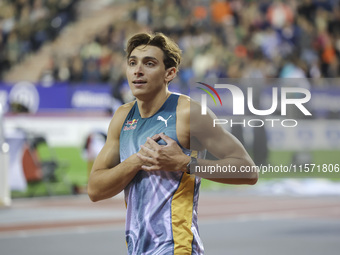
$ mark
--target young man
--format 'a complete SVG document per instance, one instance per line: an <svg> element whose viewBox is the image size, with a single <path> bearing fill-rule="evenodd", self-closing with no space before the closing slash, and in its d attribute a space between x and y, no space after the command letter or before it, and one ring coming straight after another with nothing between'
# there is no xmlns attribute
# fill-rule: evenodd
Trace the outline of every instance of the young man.
<svg viewBox="0 0 340 255"><path fill-rule="evenodd" d="M200 113L200 105L191 102L188 96L173 94L168 90L168 83L175 78L180 62L181 52L177 45L161 33L153 35L142 33L134 36L128 41L127 54L127 66L126 73L129 84L136 101L121 106L115 113L110 124L106 143L94 163L89 179L88 192L92 202L112 197L124 190L127 210L126 225L126 240L129 254L181 254L203 254L203 246L198 233L197 216L197 208L200 177L187 172L191 163L202 165L210 165L212 161L191 157L190 143L196 149L205 149L221 160L215 161L222 165L232 165L238 168L242 166L252 166L253 162L241 144L232 136L221 128L213 128L211 124L213 117L212 112L200 119L197 125L190 126L190 115L194 112ZM233 173L228 173L222 178L212 180L225 183L236 184L254 184L257 180L257 173L247 173L241 176Z"/></svg>

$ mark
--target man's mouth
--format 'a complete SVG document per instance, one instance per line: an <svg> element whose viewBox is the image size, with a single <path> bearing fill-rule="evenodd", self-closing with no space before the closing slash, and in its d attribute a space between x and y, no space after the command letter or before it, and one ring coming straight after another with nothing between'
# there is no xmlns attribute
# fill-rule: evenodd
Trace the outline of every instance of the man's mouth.
<svg viewBox="0 0 340 255"><path fill-rule="evenodd" d="M142 80L134 80L132 83L136 85L141 85L147 83L146 81Z"/></svg>

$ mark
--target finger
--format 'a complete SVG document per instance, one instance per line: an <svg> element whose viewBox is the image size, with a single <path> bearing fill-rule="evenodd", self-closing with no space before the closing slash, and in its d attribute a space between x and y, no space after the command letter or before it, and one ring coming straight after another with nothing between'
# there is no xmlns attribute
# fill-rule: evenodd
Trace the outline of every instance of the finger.
<svg viewBox="0 0 340 255"><path fill-rule="evenodd" d="M158 167L154 165L149 166L145 165L144 164L141 168L142 170L149 171L155 171L160 170L159 167Z"/></svg>
<svg viewBox="0 0 340 255"><path fill-rule="evenodd" d="M154 156L154 150L151 148L145 145L141 145L140 148L141 148L139 153L140 153L145 156L152 157Z"/></svg>
<svg viewBox="0 0 340 255"><path fill-rule="evenodd" d="M159 134L156 134L152 136L151 139L152 139L156 142L158 142L161 138Z"/></svg>
<svg viewBox="0 0 340 255"><path fill-rule="evenodd" d="M175 142L173 139L163 133L161 133L158 135L162 138L160 139L163 139L167 144Z"/></svg>
<svg viewBox="0 0 340 255"><path fill-rule="evenodd" d="M158 134L155 135L150 138L151 137L147 137L147 139L145 143L144 142L144 146L148 147L150 149L154 150L152 144L151 144L149 139L150 139L156 142L160 140L161 139Z"/></svg>
<svg viewBox="0 0 340 255"><path fill-rule="evenodd" d="M148 143L150 142L146 141L143 146L145 146L147 148L152 149L152 146Z"/></svg>
<svg viewBox="0 0 340 255"><path fill-rule="evenodd" d="M155 160L153 158L140 154L142 153L137 153L137 157L141 159L144 163L149 163L147 164L153 165L155 164Z"/></svg>
<svg viewBox="0 0 340 255"><path fill-rule="evenodd" d="M144 146L145 146L153 150L155 150L155 146L154 148L155 143L156 143L161 139L159 135L160 134L157 134L153 136L150 138L151 137L147 137L147 139L145 143L144 142ZM153 143L150 141L154 141L154 143Z"/></svg>
<svg viewBox="0 0 340 255"><path fill-rule="evenodd" d="M159 149L160 147L160 146L156 141L149 137L148 136L147 141L147 142L150 147L148 148L155 150Z"/></svg>

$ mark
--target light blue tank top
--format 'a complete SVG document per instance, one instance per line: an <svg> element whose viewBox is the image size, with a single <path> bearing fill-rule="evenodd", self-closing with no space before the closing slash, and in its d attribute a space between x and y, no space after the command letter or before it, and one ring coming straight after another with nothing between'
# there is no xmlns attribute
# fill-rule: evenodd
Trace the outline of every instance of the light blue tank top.
<svg viewBox="0 0 340 255"><path fill-rule="evenodd" d="M126 225L126 240L129 254L147 255L166 254L203 254L203 246L198 233L197 216L198 195L201 178L178 171L171 172L167 171L155 171L149 172L140 170L131 182L124 188L125 200L127 208ZM176 111L179 95L175 94L171 94L160 109L152 116L148 118L141 118L137 103L135 103L126 118L121 131L120 138L120 156L121 162L133 154L138 152L141 145L145 143L147 138L159 133L163 132L179 144L176 129ZM184 153L190 155L191 151L181 147ZM162 140L157 143L165 145L165 142Z"/></svg>

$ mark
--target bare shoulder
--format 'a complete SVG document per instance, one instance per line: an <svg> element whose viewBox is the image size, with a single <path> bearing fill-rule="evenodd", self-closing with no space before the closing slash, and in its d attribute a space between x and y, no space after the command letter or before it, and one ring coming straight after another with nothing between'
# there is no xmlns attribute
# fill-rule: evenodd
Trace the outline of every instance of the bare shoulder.
<svg viewBox="0 0 340 255"><path fill-rule="evenodd" d="M179 112L180 112L181 116L185 116L185 118L189 118L190 120L191 127L190 131L192 137L197 136L199 137L203 135L209 130L214 131L214 133L216 129L212 130L213 125L213 121L216 117L214 113L208 108L207 110L207 114L202 114L202 108L201 103L187 96L182 96L180 97L181 105L179 102L179 106L182 106Z"/></svg>
<svg viewBox="0 0 340 255"><path fill-rule="evenodd" d="M131 109L133 106L135 102L136 101L133 101L122 105L116 110L115 114L116 116L116 114L120 116L121 115L126 115L124 114L128 115L127 114Z"/></svg>
<svg viewBox="0 0 340 255"><path fill-rule="evenodd" d="M190 149L200 150L204 148L202 146L196 137L203 137L205 132L210 129L209 123L211 123L211 119L207 116L201 116L201 107L200 103L185 95L181 95L178 100L177 115L178 121L177 125L178 129L178 136L179 140L183 147L188 148L184 146L190 144Z"/></svg>
<svg viewBox="0 0 340 255"><path fill-rule="evenodd" d="M207 117L201 115L201 104L188 96L182 94L179 98L178 102L177 113L179 117L190 120L190 123L195 123L197 124L211 119ZM209 112L209 116L210 118L211 112ZM194 125L198 127L200 125Z"/></svg>
<svg viewBox="0 0 340 255"><path fill-rule="evenodd" d="M192 113L195 113L200 111L200 107L201 107L199 103L188 96L186 95L180 95L178 102L178 109L182 112L186 114L190 114L190 111L192 111Z"/></svg>
<svg viewBox="0 0 340 255"><path fill-rule="evenodd" d="M177 115L176 130L177 128L177 135L179 143L185 148L190 148L190 99L188 96L184 95L180 95L178 101L176 113Z"/></svg>
<svg viewBox="0 0 340 255"><path fill-rule="evenodd" d="M126 117L133 106L135 102L136 101L132 101L121 106L116 110L111 120L109 128L109 132L113 134L116 133L114 134L120 133L120 131L124 122Z"/></svg>
<svg viewBox="0 0 340 255"><path fill-rule="evenodd" d="M179 100L178 98L177 113L178 118L182 121L189 122L185 124L191 123L190 122L191 108L192 103L192 99L188 96L184 95L180 95Z"/></svg>
<svg viewBox="0 0 340 255"><path fill-rule="evenodd" d="M189 96L182 94L181 93L178 100L178 104L190 104L190 102L191 98Z"/></svg>

